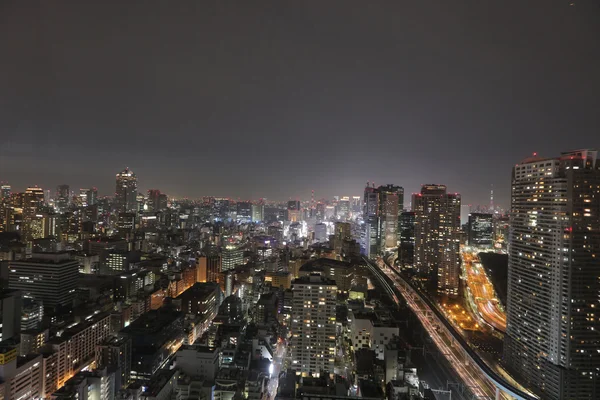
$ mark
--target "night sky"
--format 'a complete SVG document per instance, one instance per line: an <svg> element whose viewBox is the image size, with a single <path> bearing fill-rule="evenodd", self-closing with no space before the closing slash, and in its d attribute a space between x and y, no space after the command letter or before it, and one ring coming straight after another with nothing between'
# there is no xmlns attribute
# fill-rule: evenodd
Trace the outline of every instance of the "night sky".
<svg viewBox="0 0 600 400"><path fill-rule="evenodd" d="M463 196L463 203L488 204L490 184L495 186L497 203L508 206L511 166L535 151L548 157L573 148L600 146L600 7L597 1L528 0L258 1L54 1L2 0L0 4L0 178L18 190L34 184L54 190L57 184L66 183L75 188L97 186L101 194L113 194L115 174L127 165L137 173L141 189L158 188L170 195L196 197L207 195L270 199L309 198L313 188L317 197L361 194L366 181L403 185L408 193L418 191L421 183L444 183Z"/></svg>

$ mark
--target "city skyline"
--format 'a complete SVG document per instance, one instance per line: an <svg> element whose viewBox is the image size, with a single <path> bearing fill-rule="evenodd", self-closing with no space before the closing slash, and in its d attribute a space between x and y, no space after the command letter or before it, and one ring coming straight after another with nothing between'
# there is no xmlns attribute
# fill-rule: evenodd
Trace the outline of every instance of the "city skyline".
<svg viewBox="0 0 600 400"><path fill-rule="evenodd" d="M28 2L4 0L0 4L0 157L0 399L45 400L199 400L420 400L443 399L600 400L600 154L600 2L592 0L418 1L329 0L320 2L209 0L91 2L66 0Z"/></svg>
<svg viewBox="0 0 600 400"><path fill-rule="evenodd" d="M284 2L274 5L180 2L179 8L145 3L143 17L134 1L119 5L59 2L27 6L15 1L3 2L2 15L13 23L0 25L0 49L8 62L0 65L0 178L16 186L96 185L102 194L112 194L114 173L127 166L138 173L142 189L158 188L175 197L221 196L283 199L307 196L313 188L319 197L362 192L364 182L401 184L408 193L417 192L421 184L440 183L459 191L469 204L486 204L491 184L496 188L496 203L508 206L510 194L510 168L534 151L546 156L570 149L592 147L600 125L600 76L598 8L594 2L544 1L489 3L446 2L439 0L431 4L370 4L354 1L329 1L315 6Z"/></svg>

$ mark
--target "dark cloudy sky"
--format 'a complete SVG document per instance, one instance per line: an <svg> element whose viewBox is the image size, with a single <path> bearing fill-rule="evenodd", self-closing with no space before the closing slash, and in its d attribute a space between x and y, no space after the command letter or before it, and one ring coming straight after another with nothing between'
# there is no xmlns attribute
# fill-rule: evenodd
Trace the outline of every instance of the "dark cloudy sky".
<svg viewBox="0 0 600 400"><path fill-rule="evenodd" d="M97 186L102 194L114 192L114 174L127 165L138 174L141 189L155 187L177 196L225 195L235 197L308 198L313 188L317 197L360 194L366 180L403 185L408 192L417 191L421 183L442 183L463 194L464 203L487 204L490 185L495 184L497 201L507 206L511 166L534 151L546 156L574 148L600 146L600 7L597 1L530 0L252 1L119 1L1 0L0 5L0 178L19 190L34 183L49 189L66 182L74 187Z"/></svg>

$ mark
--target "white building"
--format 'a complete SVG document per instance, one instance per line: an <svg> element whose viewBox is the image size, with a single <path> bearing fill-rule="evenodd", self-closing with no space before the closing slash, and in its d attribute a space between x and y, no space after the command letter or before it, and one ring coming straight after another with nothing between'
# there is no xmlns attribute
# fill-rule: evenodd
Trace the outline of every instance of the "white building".
<svg viewBox="0 0 600 400"><path fill-rule="evenodd" d="M293 297L291 330L292 334L291 344L292 368L299 374L306 376L310 374L318 375L323 371L333 373L336 350L336 309L337 287L334 281L319 275L307 275L293 281L292 286Z"/></svg>

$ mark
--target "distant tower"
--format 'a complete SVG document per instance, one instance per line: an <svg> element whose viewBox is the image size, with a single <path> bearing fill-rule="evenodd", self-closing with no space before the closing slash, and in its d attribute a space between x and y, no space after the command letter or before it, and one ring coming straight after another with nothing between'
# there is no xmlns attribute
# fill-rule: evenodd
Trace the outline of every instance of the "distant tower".
<svg viewBox="0 0 600 400"><path fill-rule="evenodd" d="M137 176L128 168L127 168L116 175L116 185L115 200L117 211L122 212L135 212L137 209Z"/></svg>
<svg viewBox="0 0 600 400"><path fill-rule="evenodd" d="M493 212L494 210L494 195L493 184L491 185L490 202L490 212Z"/></svg>

